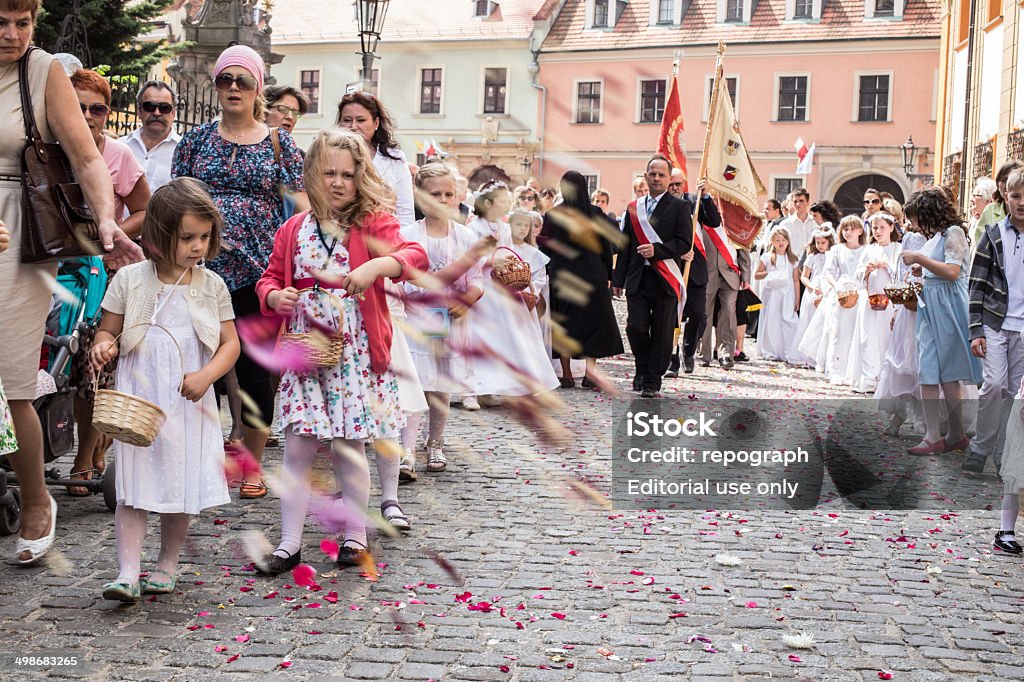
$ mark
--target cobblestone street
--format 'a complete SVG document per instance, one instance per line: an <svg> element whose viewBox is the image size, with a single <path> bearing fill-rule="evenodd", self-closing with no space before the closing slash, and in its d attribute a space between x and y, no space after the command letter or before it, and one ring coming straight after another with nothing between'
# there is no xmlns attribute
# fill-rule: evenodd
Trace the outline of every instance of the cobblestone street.
<svg viewBox="0 0 1024 682"><path fill-rule="evenodd" d="M290 574L270 579L253 573L242 547L244 532L253 529L277 541L279 510L275 497L229 505L194 522L177 593L125 607L99 598L100 587L117 574L113 520L99 496L72 499L59 489L58 549L48 565L25 570L6 563L0 567L0 612L7 654L76 653L86 660L77 667L30 673L5 660L0 679L201 680L293 679L528 680L794 679L807 680L1024 680L1018 661L1024 644L1021 558L993 555L991 543L999 512L980 510L952 513L860 511L837 504L814 511L739 513L708 511L615 510L580 490L609 491L611 398L580 389L557 391L567 410L558 418L573 433L573 443L559 450L541 447L504 409L453 410L448 439L450 467L443 474L425 474L399 492L415 528L405 539L376 538L379 579L373 582L352 569L339 572L318 546L325 535L308 524L303 547L305 561L318 570L319 591L294 586ZM695 376L667 381L666 392L772 400L844 396L810 373L754 360L730 372L698 367ZM628 390L631 357L601 363L622 390ZM790 648L782 637L803 632L814 637L809 649ZM156 557L157 525L151 520L144 568ZM989 475L993 504L1002 487ZM267 459L275 470L281 453L273 449Z"/></svg>

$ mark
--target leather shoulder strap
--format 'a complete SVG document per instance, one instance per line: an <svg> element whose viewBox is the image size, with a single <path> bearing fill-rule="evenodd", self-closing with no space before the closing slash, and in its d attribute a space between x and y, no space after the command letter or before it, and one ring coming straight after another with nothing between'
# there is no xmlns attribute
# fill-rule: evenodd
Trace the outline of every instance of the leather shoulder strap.
<svg viewBox="0 0 1024 682"><path fill-rule="evenodd" d="M34 142L41 139L36 123L34 113L31 96L28 69L28 62L33 52L38 49L36 46L30 46L23 57L19 61L19 84L25 129L26 138L30 141Z"/></svg>
<svg viewBox="0 0 1024 682"><path fill-rule="evenodd" d="M270 135L276 164L280 167L281 157L281 146L278 127L270 127Z"/></svg>

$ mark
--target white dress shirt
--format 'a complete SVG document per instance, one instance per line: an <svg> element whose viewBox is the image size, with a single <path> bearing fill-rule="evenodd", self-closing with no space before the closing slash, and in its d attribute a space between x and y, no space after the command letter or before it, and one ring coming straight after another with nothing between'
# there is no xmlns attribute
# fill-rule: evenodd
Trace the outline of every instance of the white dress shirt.
<svg viewBox="0 0 1024 682"><path fill-rule="evenodd" d="M171 169L174 152L181 136L172 129L167 137L148 151L141 137L141 127L122 140L129 148L144 170L150 189L154 191L171 180Z"/></svg>
<svg viewBox="0 0 1024 682"><path fill-rule="evenodd" d="M800 220L797 214L793 214L780 223L779 227L786 229L790 237L791 248L795 254L805 250L810 240L812 233L819 227L810 212L805 220ZM837 230L839 226L834 226Z"/></svg>
<svg viewBox="0 0 1024 682"><path fill-rule="evenodd" d="M1024 331L1024 235L1020 234L1010 223L1009 219L1004 219L1000 224L1002 235L1002 245L1004 268L1008 291L1008 304L1007 311L1002 327L1003 331L1018 332Z"/></svg>

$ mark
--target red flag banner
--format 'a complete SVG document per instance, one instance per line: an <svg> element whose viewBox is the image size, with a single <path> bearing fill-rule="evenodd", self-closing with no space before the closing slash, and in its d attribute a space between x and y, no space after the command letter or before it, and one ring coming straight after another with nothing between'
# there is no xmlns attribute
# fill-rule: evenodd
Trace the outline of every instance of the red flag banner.
<svg viewBox="0 0 1024 682"><path fill-rule="evenodd" d="M744 143L728 92L724 86L717 87L710 130L705 162L708 189L714 191L718 196L724 225L730 240L749 248L760 231L764 219L757 206L758 195L767 193L754 168ZM723 82L719 71L719 83Z"/></svg>
<svg viewBox="0 0 1024 682"><path fill-rule="evenodd" d="M678 90L677 77L673 75L661 124L658 147L658 153L669 159L674 167L682 170L684 175L683 191L689 191L686 164L685 146L683 137L684 133L684 123Z"/></svg>

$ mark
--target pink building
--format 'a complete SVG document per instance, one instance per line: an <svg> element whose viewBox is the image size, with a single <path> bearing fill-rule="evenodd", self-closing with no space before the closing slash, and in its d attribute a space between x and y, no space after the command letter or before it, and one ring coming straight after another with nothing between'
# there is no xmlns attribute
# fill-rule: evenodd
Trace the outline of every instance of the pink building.
<svg viewBox="0 0 1024 682"><path fill-rule="evenodd" d="M553 184L566 169L577 169L612 194L612 207L618 212L631 197L631 183L656 147L674 54L681 49L680 83L690 182L698 175L718 40L727 44L724 68L747 147L770 196L782 198L795 186L807 186L814 198L834 199L846 212L860 211L863 189L874 186L903 200L913 189L903 169L899 147L911 133L917 145L926 149L920 167L931 167L929 143L934 140L941 7L938 0L593 0L566 0L540 50L538 80L546 89L540 118L544 180ZM811 174L798 176L794 142L799 138L817 147Z"/></svg>

